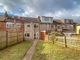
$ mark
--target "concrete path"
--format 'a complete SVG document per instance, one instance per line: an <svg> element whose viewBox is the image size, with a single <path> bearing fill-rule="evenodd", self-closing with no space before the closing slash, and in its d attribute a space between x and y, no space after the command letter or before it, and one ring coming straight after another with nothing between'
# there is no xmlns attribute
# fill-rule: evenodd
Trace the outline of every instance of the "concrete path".
<svg viewBox="0 0 80 60"><path fill-rule="evenodd" d="M35 51L35 47L38 41L39 40L34 40L34 41L31 47L27 52L23 59L24 60L31 60L32 57Z"/></svg>

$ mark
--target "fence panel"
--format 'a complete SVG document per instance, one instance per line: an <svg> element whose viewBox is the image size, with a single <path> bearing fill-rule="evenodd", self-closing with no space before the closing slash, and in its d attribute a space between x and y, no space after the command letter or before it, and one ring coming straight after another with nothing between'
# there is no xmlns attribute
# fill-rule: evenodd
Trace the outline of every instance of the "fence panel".
<svg viewBox="0 0 80 60"><path fill-rule="evenodd" d="M16 32L6 31L0 30L0 49L2 49L8 46L10 46L19 42L22 42L23 40L23 32Z"/></svg>
<svg viewBox="0 0 80 60"><path fill-rule="evenodd" d="M18 42L22 42L23 40L23 32L19 32L18 35Z"/></svg>
<svg viewBox="0 0 80 60"><path fill-rule="evenodd" d="M17 33L15 32L8 32L8 44L9 46L17 43Z"/></svg>
<svg viewBox="0 0 80 60"><path fill-rule="evenodd" d="M6 47L6 32L1 30L0 31L0 49L1 49L5 47Z"/></svg>
<svg viewBox="0 0 80 60"><path fill-rule="evenodd" d="M67 37L66 35L66 38L67 46L73 47L71 46L76 47L80 48L80 39L76 37L70 36ZM65 40L63 36L58 36L57 38L58 40L56 41L63 43L61 44L65 44Z"/></svg>

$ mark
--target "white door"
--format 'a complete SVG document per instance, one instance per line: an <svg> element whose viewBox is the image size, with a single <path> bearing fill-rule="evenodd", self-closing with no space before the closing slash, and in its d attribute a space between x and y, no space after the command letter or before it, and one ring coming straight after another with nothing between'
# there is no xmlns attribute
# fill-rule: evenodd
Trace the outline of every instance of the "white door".
<svg viewBox="0 0 80 60"><path fill-rule="evenodd" d="M34 35L35 40L36 39L39 39L39 33L37 31Z"/></svg>

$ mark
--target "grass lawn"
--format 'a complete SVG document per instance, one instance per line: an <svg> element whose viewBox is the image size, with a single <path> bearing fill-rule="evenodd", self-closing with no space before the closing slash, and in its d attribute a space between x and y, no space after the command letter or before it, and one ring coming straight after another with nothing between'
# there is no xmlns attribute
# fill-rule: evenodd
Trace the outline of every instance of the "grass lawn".
<svg viewBox="0 0 80 60"><path fill-rule="evenodd" d="M23 57L25 53L30 47L32 44L32 42L30 41L25 41L21 43L13 46L11 47L9 47L5 49L0 51L0 60L21 60Z"/></svg>
<svg viewBox="0 0 80 60"><path fill-rule="evenodd" d="M35 53L33 56L32 60L80 60L80 51L69 48L65 48L61 46L58 44L54 44L54 45L51 43L39 42L37 45Z"/></svg>

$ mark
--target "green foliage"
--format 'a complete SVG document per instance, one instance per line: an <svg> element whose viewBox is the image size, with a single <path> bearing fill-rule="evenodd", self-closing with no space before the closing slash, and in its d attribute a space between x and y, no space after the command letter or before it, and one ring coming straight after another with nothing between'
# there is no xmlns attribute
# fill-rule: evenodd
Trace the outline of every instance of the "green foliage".
<svg viewBox="0 0 80 60"><path fill-rule="evenodd" d="M50 35L60 36L64 35L60 32L51 32Z"/></svg>
<svg viewBox="0 0 80 60"><path fill-rule="evenodd" d="M53 43L54 45L54 41L57 40L56 37L57 36L62 36L63 34L59 32L51 32L50 35L50 39Z"/></svg>

